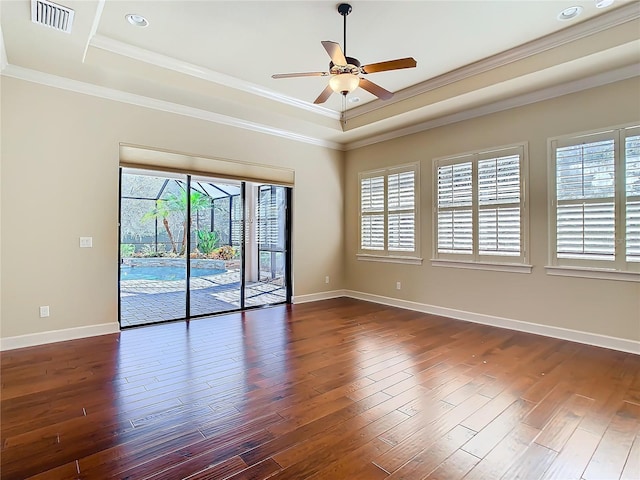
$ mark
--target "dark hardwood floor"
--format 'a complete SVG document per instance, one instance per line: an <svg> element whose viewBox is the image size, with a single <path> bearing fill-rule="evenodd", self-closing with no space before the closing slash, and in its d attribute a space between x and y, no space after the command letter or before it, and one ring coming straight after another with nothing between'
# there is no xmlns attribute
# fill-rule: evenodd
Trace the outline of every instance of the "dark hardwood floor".
<svg viewBox="0 0 640 480"><path fill-rule="evenodd" d="M179 323L152 326L99 337L4 352L1 358L1 479L267 479L510 479L640 479L640 356L469 323L348 299L338 299L293 306L282 306Z"/></svg>

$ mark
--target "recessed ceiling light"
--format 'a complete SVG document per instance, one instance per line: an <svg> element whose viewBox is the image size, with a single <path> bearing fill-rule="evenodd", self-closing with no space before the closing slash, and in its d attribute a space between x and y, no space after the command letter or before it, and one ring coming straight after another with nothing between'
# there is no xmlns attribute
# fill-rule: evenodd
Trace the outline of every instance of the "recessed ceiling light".
<svg viewBox="0 0 640 480"><path fill-rule="evenodd" d="M563 11L558 14L557 19L561 21L564 21L572 19L578 16L582 12L583 8L580 6L572 6L563 10Z"/></svg>
<svg viewBox="0 0 640 480"><path fill-rule="evenodd" d="M596 0L595 4L596 8L605 8L613 4L614 2L614 0Z"/></svg>
<svg viewBox="0 0 640 480"><path fill-rule="evenodd" d="M358 103L360 100L360 98L358 97L349 97L348 101L351 103Z"/></svg>
<svg viewBox="0 0 640 480"><path fill-rule="evenodd" d="M144 17L140 15L136 14L127 14L125 18L126 18L129 23L135 26L140 27L145 27L149 25L149 24L148 20Z"/></svg>

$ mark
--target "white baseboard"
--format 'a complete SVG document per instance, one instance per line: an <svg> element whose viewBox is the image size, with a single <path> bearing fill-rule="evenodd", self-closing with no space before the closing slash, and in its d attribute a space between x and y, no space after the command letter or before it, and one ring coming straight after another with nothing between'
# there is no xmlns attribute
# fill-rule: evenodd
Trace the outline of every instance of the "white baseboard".
<svg viewBox="0 0 640 480"><path fill-rule="evenodd" d="M298 304L343 297L347 297L400 308L476 323L566 340L640 355L640 341L637 341L580 331L510 319L426 304L349 290L334 290L325 292L296 296L293 300L293 304ZM30 334L0 339L0 351L8 350L119 332L119 323L106 323L103 324Z"/></svg>
<svg viewBox="0 0 640 480"><path fill-rule="evenodd" d="M291 303L298 304L304 303L337 298L347 296L346 290L335 290L331 291L321 292L318 293L294 296Z"/></svg>
<svg viewBox="0 0 640 480"><path fill-rule="evenodd" d="M626 339L587 332L533 323L459 310L376 295L344 289L344 296L348 297L396 307L487 325L550 337L636 354L640 354L640 341Z"/></svg>
<svg viewBox="0 0 640 480"><path fill-rule="evenodd" d="M117 333L120 329L118 323L106 323L102 324L64 329L52 331L41 332L11 337L0 338L0 351L9 350L57 342L77 339L107 334Z"/></svg>

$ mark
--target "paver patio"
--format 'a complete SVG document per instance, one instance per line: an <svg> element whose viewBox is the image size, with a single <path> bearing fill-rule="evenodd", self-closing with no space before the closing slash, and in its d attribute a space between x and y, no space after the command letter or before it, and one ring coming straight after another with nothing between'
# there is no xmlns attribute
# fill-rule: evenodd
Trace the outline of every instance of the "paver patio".
<svg viewBox="0 0 640 480"><path fill-rule="evenodd" d="M121 326L126 327L143 325L168 320L185 318L185 280L170 281L154 280L128 280L121 282ZM236 269L223 274L206 277L195 277L191 279L190 299L191 316L211 314L240 309L240 274ZM245 287L245 306L258 306L286 302L286 289L277 283L263 282L250 282Z"/></svg>

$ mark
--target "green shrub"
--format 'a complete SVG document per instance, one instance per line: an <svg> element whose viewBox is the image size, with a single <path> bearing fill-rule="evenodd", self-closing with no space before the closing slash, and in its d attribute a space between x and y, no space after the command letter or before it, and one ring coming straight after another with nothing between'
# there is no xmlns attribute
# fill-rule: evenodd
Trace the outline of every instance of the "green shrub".
<svg viewBox="0 0 640 480"><path fill-rule="evenodd" d="M219 241L219 237L217 232L213 231L203 230L197 230L198 243L197 247L200 252L207 255L214 251L217 246Z"/></svg>
<svg viewBox="0 0 640 480"><path fill-rule="evenodd" d="M135 246L132 244L121 244L120 247L120 254L121 258L129 257L133 256L133 255L135 251Z"/></svg>

